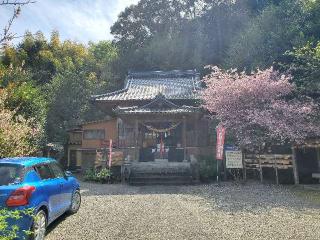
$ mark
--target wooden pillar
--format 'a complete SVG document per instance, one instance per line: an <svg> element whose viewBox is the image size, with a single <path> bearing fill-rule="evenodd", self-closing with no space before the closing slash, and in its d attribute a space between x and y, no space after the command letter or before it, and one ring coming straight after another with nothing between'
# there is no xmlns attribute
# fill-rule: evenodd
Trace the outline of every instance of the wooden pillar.
<svg viewBox="0 0 320 240"><path fill-rule="evenodd" d="M247 173L246 164L245 157L245 153L243 148L241 148L242 157L243 169L243 177L244 181L247 181Z"/></svg>
<svg viewBox="0 0 320 240"><path fill-rule="evenodd" d="M320 147L318 146L316 146L317 157L318 165L318 171L316 172L320 172Z"/></svg>
<svg viewBox="0 0 320 240"><path fill-rule="evenodd" d="M261 158L259 154L258 156L259 162L259 166L260 178L261 184L263 181L263 171L261 162Z"/></svg>
<svg viewBox="0 0 320 240"><path fill-rule="evenodd" d="M296 151L296 147L292 147L292 162L293 168L294 182L296 185L299 184L298 166L297 165Z"/></svg>
<svg viewBox="0 0 320 240"><path fill-rule="evenodd" d="M197 115L195 123L195 130L196 134L195 139L195 143L196 147L199 147L199 141L200 129L199 125L200 117Z"/></svg>
<svg viewBox="0 0 320 240"><path fill-rule="evenodd" d="M277 161L276 156L277 155L274 155L274 166L275 170L276 184L279 185L278 169Z"/></svg>
<svg viewBox="0 0 320 240"><path fill-rule="evenodd" d="M135 119L135 124L134 133L135 137L134 135L135 139L135 157L134 161L138 162L139 160L139 148L138 148L139 128L138 130L139 124L138 119Z"/></svg>
<svg viewBox="0 0 320 240"><path fill-rule="evenodd" d="M183 116L183 128L182 132L183 131L182 133L184 153L184 160L186 160L187 148L186 150L187 145L186 136L186 118L187 117Z"/></svg>

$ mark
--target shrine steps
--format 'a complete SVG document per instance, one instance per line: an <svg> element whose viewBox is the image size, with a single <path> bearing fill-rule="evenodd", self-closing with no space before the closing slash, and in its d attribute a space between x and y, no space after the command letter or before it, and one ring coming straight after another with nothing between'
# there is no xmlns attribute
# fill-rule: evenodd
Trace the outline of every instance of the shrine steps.
<svg viewBox="0 0 320 240"><path fill-rule="evenodd" d="M129 179L129 183L133 185L185 185L192 184L193 180L191 168L190 164L185 162L177 163L163 163L149 162L147 163L137 163L132 166L130 175Z"/></svg>
<svg viewBox="0 0 320 240"><path fill-rule="evenodd" d="M142 176L137 176L137 175L130 177L129 183L132 185L188 185L193 183L193 181L192 176L185 176L165 175L145 175L145 174Z"/></svg>

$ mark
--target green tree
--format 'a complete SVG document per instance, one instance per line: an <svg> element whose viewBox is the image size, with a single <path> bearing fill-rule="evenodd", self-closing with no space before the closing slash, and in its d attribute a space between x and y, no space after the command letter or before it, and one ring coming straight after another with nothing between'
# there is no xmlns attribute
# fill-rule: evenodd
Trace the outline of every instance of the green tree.
<svg viewBox="0 0 320 240"><path fill-rule="evenodd" d="M99 110L95 109L89 102L91 94L94 94L99 86L94 75L83 72L78 72L67 70L56 75L48 88L49 95L48 112L46 124L46 132L50 141L65 142L67 135L67 130L79 124L85 120L92 120L102 116L99 115Z"/></svg>
<svg viewBox="0 0 320 240"><path fill-rule="evenodd" d="M298 88L298 93L301 95L306 95L320 102L320 40L316 43L309 42L304 46L299 48L295 48L291 51L289 51L285 54L286 58L283 62L279 63L278 66L281 70L290 72L293 76L293 80Z"/></svg>
<svg viewBox="0 0 320 240"><path fill-rule="evenodd" d="M229 48L225 62L225 67L251 70L257 68L266 68L280 59L285 51L302 44L306 41L307 37L306 33L309 28L306 20L307 12L300 0L287 0L286 1L282 1L278 4L273 4L269 5L256 17L252 19L244 31L235 37Z"/></svg>
<svg viewBox="0 0 320 240"><path fill-rule="evenodd" d="M0 70L0 87L6 87L10 94L6 105L20 114L27 118L32 117L45 126L48 141L65 141L65 130L75 124L88 119L92 119L99 112L89 103L90 95L104 92L117 86L118 75L113 70L116 66L116 61L118 54L117 48L109 41L104 41L96 43L89 43L89 46L68 40L61 42L58 31L53 31L51 37L50 41L46 40L41 31L35 34L27 33L24 39L17 47L9 46L5 49Z"/></svg>
<svg viewBox="0 0 320 240"><path fill-rule="evenodd" d="M33 119L41 125L43 125L45 120L46 112L46 101L43 93L40 88L36 86L31 77L31 74L25 71L20 68L4 68L2 65L2 69L0 66L0 88L5 88L8 94L6 103L6 107L10 109L16 111L17 115L21 115L27 119Z"/></svg>
<svg viewBox="0 0 320 240"><path fill-rule="evenodd" d="M38 150L39 144L39 139L41 139L42 130L40 126L35 122L31 119L26 119L22 116L17 114L16 110L11 110L6 107L6 103L8 99L8 92L4 89L0 89L0 148L0 157L26 156L34 154Z"/></svg>
<svg viewBox="0 0 320 240"><path fill-rule="evenodd" d="M221 64L230 42L230 39L245 26L253 12L253 4L250 4L251 0L239 1L216 1L182 0L178 1L170 0L159 0L155 1L147 0L142 0L136 5L130 7L120 14L118 20L111 28L111 32L115 37L115 42L119 49L120 54L119 61L122 67L119 71L123 74L129 69L141 70L160 69L177 69L196 68L201 69L206 65L212 63L217 64Z"/></svg>

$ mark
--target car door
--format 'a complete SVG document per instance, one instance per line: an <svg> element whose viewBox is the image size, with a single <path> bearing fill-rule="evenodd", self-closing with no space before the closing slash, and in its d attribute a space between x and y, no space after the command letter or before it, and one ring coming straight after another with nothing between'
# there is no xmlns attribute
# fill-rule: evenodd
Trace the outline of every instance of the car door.
<svg viewBox="0 0 320 240"><path fill-rule="evenodd" d="M60 197L61 210L64 212L70 209L73 191L73 186L71 182L69 181L68 177L66 177L64 172L60 166L60 165L55 162L51 162L53 163L50 163L50 167L56 179L59 181L60 187L61 192Z"/></svg>
<svg viewBox="0 0 320 240"><path fill-rule="evenodd" d="M51 221L59 216L60 216L63 211L63 207L61 203L61 181L54 176L53 172L50 167L49 164L42 164L35 166L35 170L36 170L41 179L40 184L41 188L41 192L47 201L49 209L49 217Z"/></svg>

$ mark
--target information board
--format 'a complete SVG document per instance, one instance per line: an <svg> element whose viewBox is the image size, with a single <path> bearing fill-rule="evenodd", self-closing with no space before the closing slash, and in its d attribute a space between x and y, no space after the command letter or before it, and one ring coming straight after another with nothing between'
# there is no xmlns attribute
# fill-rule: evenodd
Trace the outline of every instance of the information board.
<svg viewBox="0 0 320 240"><path fill-rule="evenodd" d="M227 151L225 152L226 158L226 168L231 169L241 169L243 168L242 153L241 151Z"/></svg>

